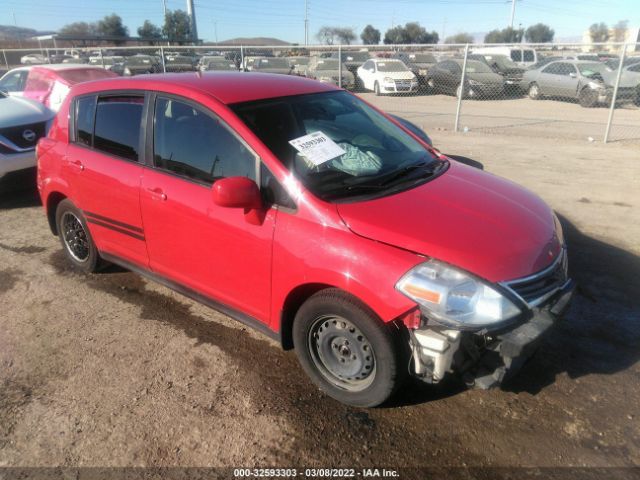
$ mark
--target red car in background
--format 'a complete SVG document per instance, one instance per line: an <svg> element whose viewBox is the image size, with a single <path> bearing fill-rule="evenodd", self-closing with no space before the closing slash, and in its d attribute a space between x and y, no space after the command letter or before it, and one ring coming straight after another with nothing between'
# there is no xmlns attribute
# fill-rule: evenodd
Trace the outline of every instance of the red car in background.
<svg viewBox="0 0 640 480"><path fill-rule="evenodd" d="M89 81L116 77L116 74L103 68L79 64L54 64L50 65L44 65L21 67L9 71L0 80L0 89L12 96L23 96L38 101L54 111L59 109L71 86L80 83Z"/></svg>
<svg viewBox="0 0 640 480"><path fill-rule="evenodd" d="M432 384L455 372L482 389L500 384L530 356L567 307L574 285L567 275L566 248L560 223L550 208L538 196L507 180L458 163L439 153L395 120L350 93L331 85L295 76L220 73L161 75L102 81L73 86L47 137L38 144L38 187L52 232L58 236L69 261L82 271L93 272L108 262L124 266L226 313L280 341L284 348L294 348L305 371L324 392L341 401L356 406L375 406L387 400L408 373Z"/></svg>

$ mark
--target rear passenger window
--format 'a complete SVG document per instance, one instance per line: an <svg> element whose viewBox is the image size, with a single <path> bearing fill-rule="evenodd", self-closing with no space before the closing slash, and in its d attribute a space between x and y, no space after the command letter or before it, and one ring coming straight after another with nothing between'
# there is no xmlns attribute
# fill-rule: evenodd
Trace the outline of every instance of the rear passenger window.
<svg viewBox="0 0 640 480"><path fill-rule="evenodd" d="M220 178L239 176L256 179L256 158L247 147L218 120L186 103L171 99L158 98L156 102L154 122L154 163L156 167L196 180L211 183Z"/></svg>
<svg viewBox="0 0 640 480"><path fill-rule="evenodd" d="M75 115L76 121L76 129L75 142L87 146L92 146L93 140L93 130L95 114L95 104L96 100L94 96L83 97L76 100L76 111Z"/></svg>
<svg viewBox="0 0 640 480"><path fill-rule="evenodd" d="M522 60L522 51L520 50L511 50L510 54L511 58L514 62L521 62Z"/></svg>
<svg viewBox="0 0 640 480"><path fill-rule="evenodd" d="M138 155L142 113L145 98L141 96L114 96L99 98L96 106L94 148L101 151L129 160L138 161Z"/></svg>

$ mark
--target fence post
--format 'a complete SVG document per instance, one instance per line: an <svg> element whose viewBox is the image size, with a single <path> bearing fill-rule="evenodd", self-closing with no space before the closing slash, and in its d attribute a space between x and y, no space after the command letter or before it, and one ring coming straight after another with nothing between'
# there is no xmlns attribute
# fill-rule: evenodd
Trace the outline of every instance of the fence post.
<svg viewBox="0 0 640 480"><path fill-rule="evenodd" d="M464 93L464 89L466 70L467 61L468 55L469 44L465 44L464 57L461 78L460 82L460 86L458 90L458 95L456 113L455 117L454 132L458 132L459 128L459 122L462 100Z"/></svg>
<svg viewBox="0 0 640 480"><path fill-rule="evenodd" d="M9 70L9 66L6 54L6 52L3 48L3 55L4 59L7 69L8 70Z"/></svg>
<svg viewBox="0 0 640 480"><path fill-rule="evenodd" d="M603 142L608 143L615 107L617 98L618 90L625 58L627 46L625 43L622 47L622 51L620 56L620 60L616 77L608 118Z"/></svg>
<svg viewBox="0 0 640 480"><path fill-rule="evenodd" d="M104 58L102 48L99 48L99 53L101 61L102 67L103 68L105 68Z"/></svg>
<svg viewBox="0 0 640 480"><path fill-rule="evenodd" d="M339 75L338 76L338 84L339 88L342 88L342 45L338 45L338 58L339 62L338 71Z"/></svg>
<svg viewBox="0 0 640 480"><path fill-rule="evenodd" d="M166 73L166 66L165 61L164 50L163 46L160 46L161 59L163 71L163 73Z"/></svg>
<svg viewBox="0 0 640 480"><path fill-rule="evenodd" d="M240 53L241 67L241 71L247 71L245 70L244 57L244 52L242 44L240 47Z"/></svg>

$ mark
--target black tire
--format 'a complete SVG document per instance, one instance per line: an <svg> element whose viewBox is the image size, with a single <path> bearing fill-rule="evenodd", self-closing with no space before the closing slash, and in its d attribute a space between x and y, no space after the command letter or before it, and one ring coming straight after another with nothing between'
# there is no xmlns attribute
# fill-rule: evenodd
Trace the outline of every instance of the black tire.
<svg viewBox="0 0 640 480"><path fill-rule="evenodd" d="M579 94L578 98L580 106L587 108L592 108L596 106L598 102L598 93L594 90L588 87L582 89Z"/></svg>
<svg viewBox="0 0 640 480"><path fill-rule="evenodd" d="M56 224L59 238L66 256L74 267L84 272L89 273L95 272L101 268L104 264L100 256L96 246L86 225L86 220L81 211L69 199L65 199L58 204L56 211Z"/></svg>
<svg viewBox="0 0 640 480"><path fill-rule="evenodd" d="M373 407L383 403L393 394L404 378L404 371L398 331L394 325L384 324L371 309L347 293L337 289L325 289L311 296L300 308L295 317L293 327L293 338L296 354L303 368L315 384L326 394L343 403L359 407Z"/></svg>
<svg viewBox="0 0 640 480"><path fill-rule="evenodd" d="M531 100L538 100L542 98L542 96L540 92L539 86L535 82L531 84L530 85L527 92L527 94Z"/></svg>
<svg viewBox="0 0 640 480"><path fill-rule="evenodd" d="M376 96L380 96L381 95L379 83L376 81L374 84L374 92Z"/></svg>

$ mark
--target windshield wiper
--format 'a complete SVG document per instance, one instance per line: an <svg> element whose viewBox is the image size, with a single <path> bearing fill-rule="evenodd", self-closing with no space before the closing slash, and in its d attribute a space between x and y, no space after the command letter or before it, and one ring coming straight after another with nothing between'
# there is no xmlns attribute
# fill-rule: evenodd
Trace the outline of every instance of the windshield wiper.
<svg viewBox="0 0 640 480"><path fill-rule="evenodd" d="M423 173L433 174L438 167L437 163L433 162L419 162L403 167L388 174L379 179L378 186L385 186L385 187L401 178L405 177L415 171L424 169L426 171Z"/></svg>

